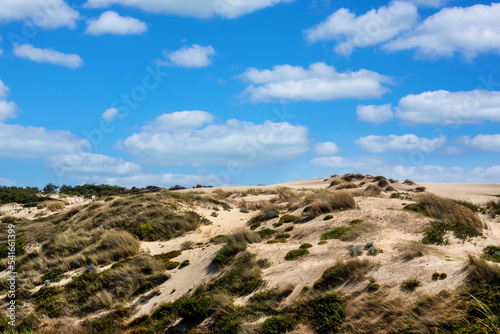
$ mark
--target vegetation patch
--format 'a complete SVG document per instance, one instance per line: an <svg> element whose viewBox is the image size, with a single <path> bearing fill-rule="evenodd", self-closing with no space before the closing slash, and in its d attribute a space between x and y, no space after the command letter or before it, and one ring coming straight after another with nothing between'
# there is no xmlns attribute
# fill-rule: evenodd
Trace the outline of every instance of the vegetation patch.
<svg viewBox="0 0 500 334"><path fill-rule="evenodd" d="M306 249L314 247L313 246L313 245L309 243L305 243L303 244L298 248L302 249Z"/></svg>
<svg viewBox="0 0 500 334"><path fill-rule="evenodd" d="M273 316L265 320L262 326L262 334L279 334L288 332L294 330L296 325L298 324L298 320L294 317L288 316Z"/></svg>
<svg viewBox="0 0 500 334"><path fill-rule="evenodd" d="M483 252L484 252L484 255L485 259L489 261L500 262L500 248L499 246L495 246L491 245L485 248Z"/></svg>
<svg viewBox="0 0 500 334"><path fill-rule="evenodd" d="M338 227L334 229L324 233L321 235L321 239L324 240L335 239L339 239L348 232L350 231L350 228L344 227Z"/></svg>
<svg viewBox="0 0 500 334"><path fill-rule="evenodd" d="M349 224L351 225L355 225L363 223L365 221L362 219L353 219L355 220L351 220Z"/></svg>
<svg viewBox="0 0 500 334"><path fill-rule="evenodd" d="M230 243L226 245L220 250L212 261L213 264L218 268L222 268L226 266L231 263L238 253L245 251L247 247L246 243L241 242L239 243Z"/></svg>
<svg viewBox="0 0 500 334"><path fill-rule="evenodd" d="M259 235L261 239L266 239L270 238L273 234L278 233L276 232L278 231L274 230L268 228L266 228L259 231L258 232Z"/></svg>
<svg viewBox="0 0 500 334"><path fill-rule="evenodd" d="M291 223L296 222L299 218L297 216L293 215L285 215L281 217L279 221L281 223Z"/></svg>
<svg viewBox="0 0 500 334"><path fill-rule="evenodd" d="M422 243L427 244L448 245L449 241L445 234L449 231L453 231L454 235L459 239L463 241L467 241L474 237L482 236L482 233L477 231L476 229L459 221L454 221L445 223L437 221L432 221L430 227L425 230L424 234L424 238L422 239Z"/></svg>
<svg viewBox="0 0 500 334"><path fill-rule="evenodd" d="M319 295L308 301L300 305L297 312L303 317L307 319L314 331L321 334L335 332L340 326L345 319L347 314L346 310L346 306L340 294L336 292L330 292L330 293Z"/></svg>
<svg viewBox="0 0 500 334"><path fill-rule="evenodd" d="M325 270L320 280L316 281L313 288L323 290L332 289L344 283L348 283L363 279L372 266L371 262L367 259L354 258L346 261L339 261L332 267Z"/></svg>
<svg viewBox="0 0 500 334"><path fill-rule="evenodd" d="M409 292L410 292L414 291L417 287L421 286L421 282L416 278L411 278L402 282L401 285L402 290Z"/></svg>
<svg viewBox="0 0 500 334"><path fill-rule="evenodd" d="M333 219L333 215L327 215L322 219L325 221Z"/></svg>
<svg viewBox="0 0 500 334"><path fill-rule="evenodd" d="M309 254L309 251L306 249L299 249L297 250L292 250L287 253L285 257L286 260L295 260L301 257L305 256Z"/></svg>

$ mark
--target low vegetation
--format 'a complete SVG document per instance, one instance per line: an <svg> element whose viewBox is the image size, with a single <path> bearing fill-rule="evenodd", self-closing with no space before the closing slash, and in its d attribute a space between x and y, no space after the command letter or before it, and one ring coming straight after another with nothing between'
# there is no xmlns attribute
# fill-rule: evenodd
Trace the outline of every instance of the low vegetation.
<svg viewBox="0 0 500 334"><path fill-rule="evenodd" d="M355 258L345 261L343 260L339 261L333 266L325 270L320 280L316 281L313 288L323 290L332 289L342 284L347 284L355 281L364 279L368 272L373 266L368 259Z"/></svg>
<svg viewBox="0 0 500 334"><path fill-rule="evenodd" d="M425 230L424 234L424 238L422 239L422 243L427 244L448 245L449 241L446 235L448 231L452 231L455 237L463 241L467 241L474 237L482 236L482 233L478 231L470 226L463 223L459 221L454 221L445 223L438 221L432 221L430 227Z"/></svg>
<svg viewBox="0 0 500 334"><path fill-rule="evenodd" d="M297 250L292 250L287 253L285 257L286 260L295 260L309 254L309 251L306 249L299 249Z"/></svg>

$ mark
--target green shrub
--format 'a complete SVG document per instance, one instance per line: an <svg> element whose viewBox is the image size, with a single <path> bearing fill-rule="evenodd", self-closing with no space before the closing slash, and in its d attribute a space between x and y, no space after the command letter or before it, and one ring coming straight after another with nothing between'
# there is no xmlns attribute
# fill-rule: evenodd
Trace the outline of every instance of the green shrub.
<svg viewBox="0 0 500 334"><path fill-rule="evenodd" d="M261 226L261 222L256 222L252 224L251 223L250 229L253 230L254 230Z"/></svg>
<svg viewBox="0 0 500 334"><path fill-rule="evenodd" d="M184 319L189 322L198 322L204 320L210 315L211 301L207 294L202 293L198 294L195 293L195 295L191 296L186 295L178 299L174 304L175 309L177 314Z"/></svg>
<svg viewBox="0 0 500 334"><path fill-rule="evenodd" d="M278 231L274 230L268 228L266 228L264 229L258 232L258 233L261 239L266 239L270 238L273 234L278 233L276 232Z"/></svg>
<svg viewBox="0 0 500 334"><path fill-rule="evenodd" d="M355 219L350 221L350 225L354 225L363 223L365 221L362 219Z"/></svg>
<svg viewBox="0 0 500 334"><path fill-rule="evenodd" d="M344 227L338 227L334 229L324 233L321 235L321 239L323 240L334 239L338 239L345 234L350 231L350 228Z"/></svg>
<svg viewBox="0 0 500 334"><path fill-rule="evenodd" d="M182 251L178 250L173 250L175 251L168 251L170 252L154 255L154 257L155 259L160 260L165 262L169 262L170 260L179 256L182 255Z"/></svg>
<svg viewBox="0 0 500 334"><path fill-rule="evenodd" d="M319 242L318 245L323 245L329 243L325 240L323 240Z"/></svg>
<svg viewBox="0 0 500 334"><path fill-rule="evenodd" d="M138 236L140 240L148 240L153 241L150 239L155 233L155 228L149 223L144 223L138 225L134 233L134 234Z"/></svg>
<svg viewBox="0 0 500 334"><path fill-rule="evenodd" d="M315 332L320 334L333 332L338 329L346 317L346 309L345 304L338 292L331 292L324 295L320 295L308 302L302 305L299 309L299 313L303 316L309 319L310 325Z"/></svg>
<svg viewBox="0 0 500 334"><path fill-rule="evenodd" d="M19 256L26 254L26 250L23 247L24 243L25 245L26 240L24 236L21 236L15 241L14 246L14 252L16 257ZM1 247L0 248L0 259L8 257L9 253L10 246L7 244Z"/></svg>
<svg viewBox="0 0 500 334"><path fill-rule="evenodd" d="M445 273L441 273L439 277L440 280L443 280L447 278L447 274Z"/></svg>
<svg viewBox="0 0 500 334"><path fill-rule="evenodd" d="M179 268L183 268L189 265L190 265L190 261L189 260L185 260L180 264Z"/></svg>
<svg viewBox="0 0 500 334"><path fill-rule="evenodd" d="M293 230L294 230L294 226L288 226L285 230L285 232L289 232Z"/></svg>
<svg viewBox="0 0 500 334"><path fill-rule="evenodd" d="M279 227L283 225L283 222L276 222L278 223L274 223L272 226L276 228L277 227Z"/></svg>
<svg viewBox="0 0 500 334"><path fill-rule="evenodd" d="M374 292L379 290L380 289L380 285L375 283L373 283L368 285L368 291L370 292Z"/></svg>
<svg viewBox="0 0 500 334"><path fill-rule="evenodd" d="M290 238L291 235L287 233L279 233L281 234L277 234L275 237L275 239L286 239Z"/></svg>
<svg viewBox="0 0 500 334"><path fill-rule="evenodd" d="M436 272L435 271L432 275L432 280L438 280L440 276L440 273Z"/></svg>
<svg viewBox="0 0 500 334"><path fill-rule="evenodd" d="M375 256L379 254L379 253L383 253L383 250L382 249L378 249L372 246L368 250L368 255L371 256Z"/></svg>
<svg viewBox="0 0 500 334"><path fill-rule="evenodd" d="M472 227L458 221L454 221L445 223L437 221L431 222L431 227L427 228L424 233L424 237L421 242L425 244L430 244L447 245L449 242L445 236L447 231L453 231L456 238L466 241L474 237L483 235Z"/></svg>
<svg viewBox="0 0 500 334"><path fill-rule="evenodd" d="M281 223L291 223L296 222L299 218L297 216L291 215L285 215L281 217L279 221Z"/></svg>
<svg viewBox="0 0 500 334"><path fill-rule="evenodd" d="M306 249L301 249L297 250L292 250L287 253L285 257L286 260L295 260L299 258L309 254L309 251Z"/></svg>
<svg viewBox="0 0 500 334"><path fill-rule="evenodd" d="M34 298L36 302L35 307L37 311L42 312L46 314L50 317L59 317L62 313L65 304L62 298L63 294L63 289L59 287L50 286L48 287L43 287L34 294Z"/></svg>
<svg viewBox="0 0 500 334"><path fill-rule="evenodd" d="M222 268L226 266L231 263L235 256L239 253L247 249L247 244L242 242L237 243L230 243L225 246L218 252L216 256L211 262L219 268Z"/></svg>
<svg viewBox="0 0 500 334"><path fill-rule="evenodd" d="M495 246L491 245L485 248L483 252L484 252L484 255L485 259L489 261L500 262L500 248L499 246Z"/></svg>
<svg viewBox="0 0 500 334"><path fill-rule="evenodd" d="M262 334L280 334L288 332L294 330L298 322L295 318L288 316L273 316L265 320L262 326Z"/></svg>
<svg viewBox="0 0 500 334"><path fill-rule="evenodd" d="M333 215L327 215L322 219L325 221L333 219Z"/></svg>
<svg viewBox="0 0 500 334"><path fill-rule="evenodd" d="M309 243L305 243L303 244L298 248L303 249L307 249L313 247L313 245Z"/></svg>
<svg viewBox="0 0 500 334"><path fill-rule="evenodd" d="M41 281L44 282L47 280L48 280L51 282L56 282L61 280L64 273L63 272L63 271L57 268L52 268L52 269L41 277Z"/></svg>
<svg viewBox="0 0 500 334"><path fill-rule="evenodd" d="M406 280L401 283L401 288L406 291L410 291L408 292L414 291L417 287L421 286L421 282L416 278L411 278Z"/></svg>
<svg viewBox="0 0 500 334"><path fill-rule="evenodd" d="M170 261L168 261L165 265L166 270L172 270L180 266L181 264L180 262Z"/></svg>

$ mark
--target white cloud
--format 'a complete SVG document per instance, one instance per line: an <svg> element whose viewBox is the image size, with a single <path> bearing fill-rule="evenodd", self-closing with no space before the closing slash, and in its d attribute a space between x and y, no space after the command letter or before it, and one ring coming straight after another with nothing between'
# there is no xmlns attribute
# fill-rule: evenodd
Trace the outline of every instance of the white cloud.
<svg viewBox="0 0 500 334"><path fill-rule="evenodd" d="M140 172L142 167L134 163L125 161L121 159L99 154L87 153L79 152L81 153L67 154L60 154L49 157L46 161L47 167L61 177L72 178L84 175L86 176L90 175L99 176L107 175L120 176L132 175Z"/></svg>
<svg viewBox="0 0 500 334"><path fill-rule="evenodd" d="M8 96L10 91L9 87L7 87L0 79L0 122L2 122L10 118L15 118L17 115L18 110L19 110L15 102L5 100Z"/></svg>
<svg viewBox="0 0 500 334"><path fill-rule="evenodd" d="M353 172L368 173L374 175L383 175L390 178L401 180L410 179L416 182L444 182L467 183L500 183L500 166L480 167L468 170L461 167L448 167L427 165L415 166L405 166L396 161L392 161L373 156L364 156L345 158L336 156L334 157L322 157L313 159L309 164L313 167L331 169L337 169L336 173Z"/></svg>
<svg viewBox="0 0 500 334"><path fill-rule="evenodd" d="M112 121L117 118L120 117L124 117L124 115L119 113L119 111L115 108L110 108L106 110L105 111L101 116L104 119L108 121Z"/></svg>
<svg viewBox="0 0 500 334"><path fill-rule="evenodd" d="M468 137L461 137L457 140L461 143L473 149L478 151L495 152L500 152L500 134L488 135L481 135L476 136L472 138Z"/></svg>
<svg viewBox="0 0 500 334"><path fill-rule="evenodd" d="M163 174L155 174L143 172L135 175L116 177L111 176L107 177L97 176L92 177L88 176L74 176L74 178L81 182L94 183L100 183L118 185L126 187L145 187L151 185L159 186L167 188L176 185L181 185L187 187L195 186L197 184L217 186L228 185L228 180L225 178L219 178L213 175L192 175L167 173Z"/></svg>
<svg viewBox="0 0 500 334"><path fill-rule="evenodd" d="M416 49L419 56L432 58L441 57L450 57L457 53L461 54L467 59L472 59L479 53L488 53L486 52L500 53L500 3L493 3L489 5L478 4L470 7L461 7L445 8L433 15L427 18L410 33L386 44L384 48L390 51Z"/></svg>
<svg viewBox="0 0 500 334"><path fill-rule="evenodd" d="M212 57L216 54L215 49L211 46L206 46L206 47L195 44L189 47L184 47L179 50L169 53L164 50L164 57L169 61L159 61L159 65L174 65L179 67L200 68L209 66L212 62Z"/></svg>
<svg viewBox="0 0 500 334"><path fill-rule="evenodd" d="M417 137L414 133L400 136L395 135L383 136L377 136L373 135L361 138L355 141L356 144L360 145L363 150L367 152L374 153L403 152L433 152L444 146L446 142L446 138L443 136L433 139Z"/></svg>
<svg viewBox="0 0 500 334"><path fill-rule="evenodd" d="M141 9L147 12L167 14L168 15L176 15L200 18L205 18L215 16L219 16L229 18L236 18L256 11L265 8L275 6L281 3L286 3L294 0L254 0L250 1L242 0L185 0L181 1L177 0L164 0L160 1L156 0L88 0L85 7L97 8L108 7L115 4L137 8Z"/></svg>
<svg viewBox="0 0 500 334"><path fill-rule="evenodd" d="M417 21L418 17L417 9L415 5L409 2L403 1L394 1L388 6L383 6L377 9L372 9L363 15L357 16L345 8L341 8L328 17L326 20L304 32L306 40L313 42L334 40L338 42L334 49L337 54L350 55L354 48L373 46L387 41L397 36L402 32L410 30Z"/></svg>
<svg viewBox="0 0 500 334"><path fill-rule="evenodd" d="M0 158L9 159L21 159L30 160L46 158L51 155L60 154L66 154L77 153L90 147L89 142L76 136L69 131L47 130L45 128L27 127L19 125L9 125L0 123Z"/></svg>
<svg viewBox="0 0 500 334"><path fill-rule="evenodd" d="M18 57L27 58L33 61L41 63L50 63L68 67L73 69L81 67L83 63L83 61L78 55L74 54L66 54L56 51L52 49L44 49L36 48L32 45L28 44L19 45L15 44L14 47L14 54Z"/></svg>
<svg viewBox="0 0 500 334"><path fill-rule="evenodd" d="M207 112L195 110L193 111L181 111L163 114L158 117L147 125L141 128L142 131L149 132L176 131L193 130L201 127L206 124L210 124L214 120L214 116Z"/></svg>
<svg viewBox="0 0 500 334"><path fill-rule="evenodd" d="M15 186L16 184L16 182L10 180L5 178L0 178L0 186Z"/></svg>
<svg viewBox="0 0 500 334"><path fill-rule="evenodd" d="M476 90L463 92L450 92L443 90L425 92L417 95L411 94L404 97L400 100L396 112L395 117L406 123L417 124L452 125L471 124L480 123L484 121L500 122L500 92L496 91Z"/></svg>
<svg viewBox="0 0 500 334"><path fill-rule="evenodd" d="M239 167L251 167L269 165L283 160L294 159L309 150L308 129L302 126L295 126L288 123L275 123L267 121L262 124L257 124L233 119L218 125L210 125L198 130L188 129L177 131L163 131L161 125L159 128L147 127L145 132L136 133L124 140L117 143L117 148L126 151L139 161L145 164L154 165L190 165L194 166L211 165L222 165L233 164Z"/></svg>
<svg viewBox="0 0 500 334"><path fill-rule="evenodd" d="M394 114L391 104L379 105L381 106L373 105L359 105L357 108L357 115L359 120L365 122L371 123L377 125L393 120Z"/></svg>
<svg viewBox="0 0 500 334"><path fill-rule="evenodd" d="M56 28L61 27L76 28L76 22L79 18L79 13L62 0L52 0L48 1L32 0L2 0L0 3L0 21L7 21L24 20L34 24L42 28Z"/></svg>
<svg viewBox="0 0 500 334"><path fill-rule="evenodd" d="M344 98L373 98L380 97L389 91L382 83L391 83L391 78L368 70L362 69L357 72L348 72L340 73L333 67L322 62L311 64L308 70L298 66L284 65L276 66L271 70L259 70L255 68L249 68L239 77L252 83L242 94L248 96L252 102L269 102L277 100L290 100L299 101L303 100L316 101L323 101Z"/></svg>
<svg viewBox="0 0 500 334"><path fill-rule="evenodd" d="M147 31L147 25L143 22L137 19L130 17L123 17L115 12L111 11L106 11L97 19L92 19L87 21L88 26L85 32L89 34L98 35L104 34L127 35L132 35L141 34Z"/></svg>
<svg viewBox="0 0 500 334"><path fill-rule="evenodd" d="M324 142L322 143L317 143L315 146L315 154L319 156L325 156L338 154L341 150L339 148L335 143L331 142Z"/></svg>

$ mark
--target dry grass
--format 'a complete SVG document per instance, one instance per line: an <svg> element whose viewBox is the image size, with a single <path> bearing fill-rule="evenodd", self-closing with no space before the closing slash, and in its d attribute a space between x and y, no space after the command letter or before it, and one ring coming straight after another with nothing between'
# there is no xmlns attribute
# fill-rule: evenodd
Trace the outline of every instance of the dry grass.
<svg viewBox="0 0 500 334"><path fill-rule="evenodd" d="M246 230L239 230L241 231L237 231L230 236L228 238L228 242L235 243L242 242L250 244L256 243L260 243L262 241L261 240L260 236L256 233Z"/></svg>
<svg viewBox="0 0 500 334"><path fill-rule="evenodd" d="M48 258L52 258L56 256L60 256L65 257L75 254L82 250L91 244L91 237L88 235L84 235L80 233L72 233L68 234L59 234L55 235L46 243L42 247L42 251Z"/></svg>
<svg viewBox="0 0 500 334"><path fill-rule="evenodd" d="M66 208L65 202L61 201L46 201L37 205L37 209L46 209L51 212L61 211L62 210Z"/></svg>
<svg viewBox="0 0 500 334"><path fill-rule="evenodd" d="M350 283L364 279L366 274L374 265L367 259L354 258L352 259L338 261L334 266L327 269L324 272L321 279L315 282L314 287L316 289L331 289L343 284Z"/></svg>
<svg viewBox="0 0 500 334"><path fill-rule="evenodd" d="M306 202L311 204L305 208L303 212L303 219L308 220L314 219L322 214L342 210L354 209L356 207L356 203L352 194L348 192L342 191L329 192L329 191L322 190L306 196Z"/></svg>
<svg viewBox="0 0 500 334"><path fill-rule="evenodd" d="M336 190L353 189L359 188L360 187L356 184L351 182L344 182L340 184L336 187Z"/></svg>
<svg viewBox="0 0 500 334"><path fill-rule="evenodd" d="M91 260L95 264L108 264L138 254L140 246L140 242L136 237L125 231L111 231L102 235L100 242L95 247L85 251L83 254Z"/></svg>
<svg viewBox="0 0 500 334"><path fill-rule="evenodd" d="M427 246L420 242L412 241L411 241L398 246L397 250L401 252L400 257L403 261L410 261L414 259L414 258L421 257L428 254Z"/></svg>
<svg viewBox="0 0 500 334"><path fill-rule="evenodd" d="M427 216L442 220L446 222L451 221L458 221L467 225L481 232L484 225L478 216L468 208L458 204L451 200L432 194L425 194L417 197L417 204L406 205L405 209L421 213Z"/></svg>

